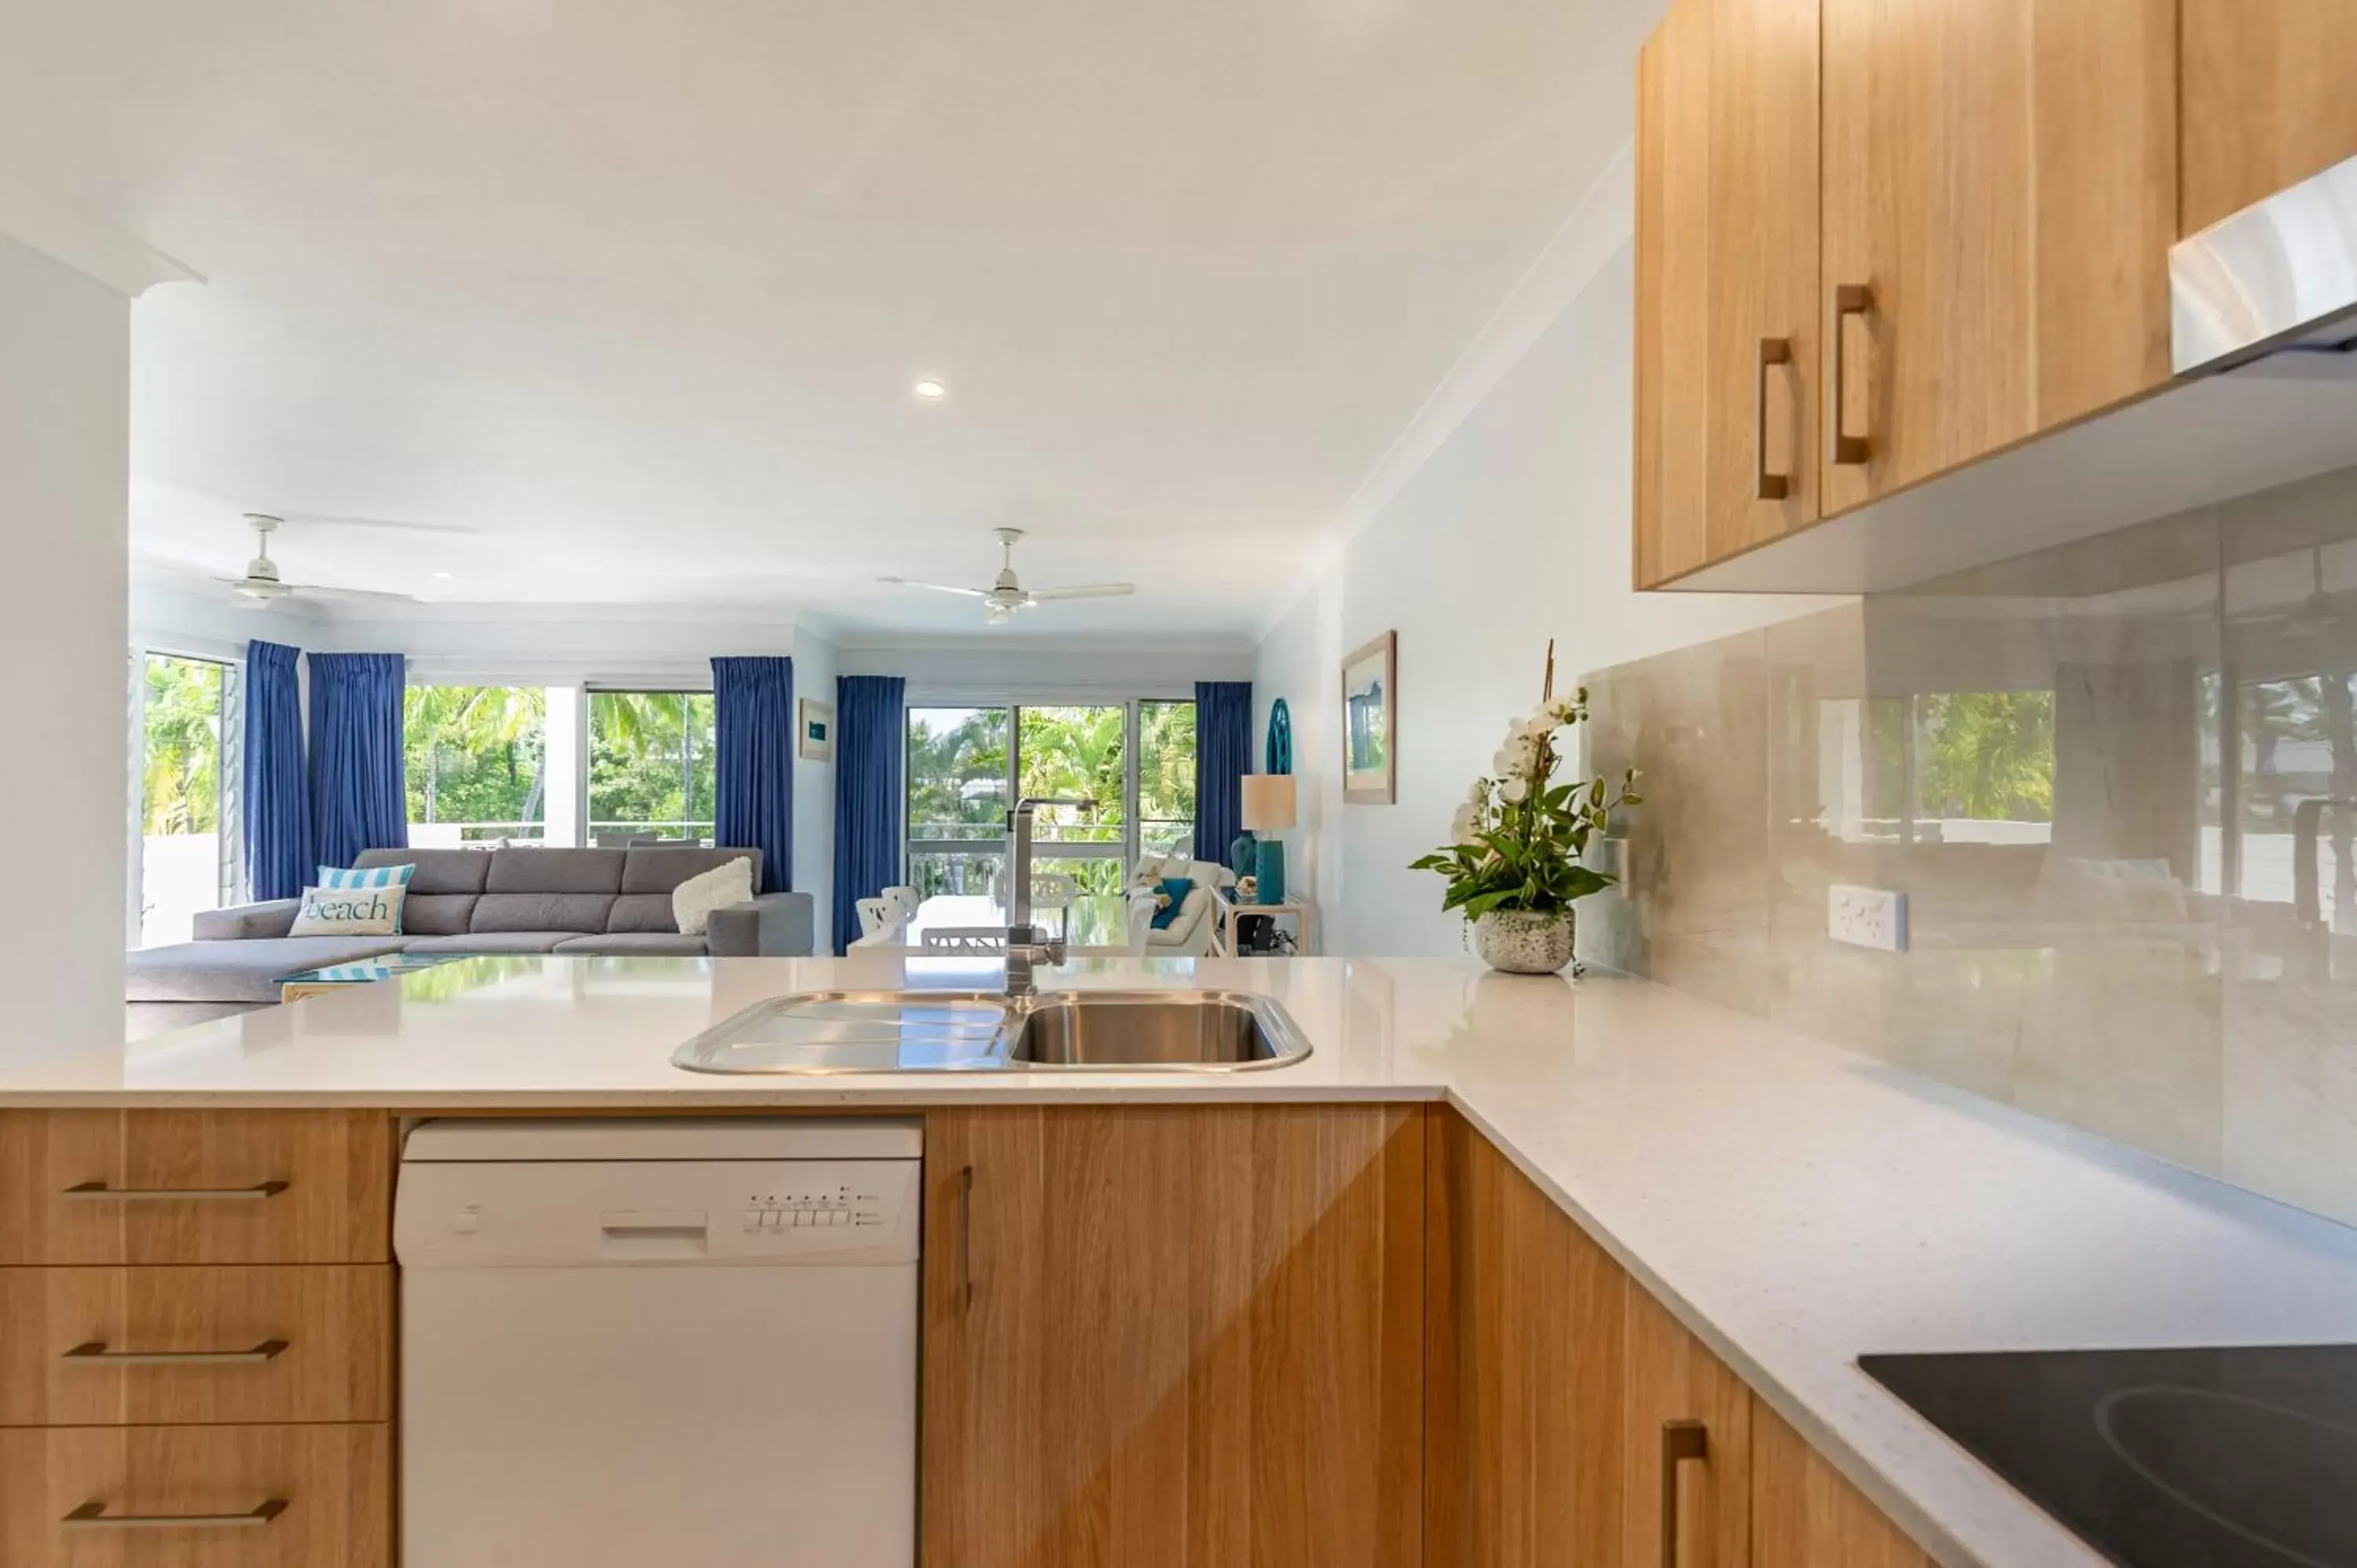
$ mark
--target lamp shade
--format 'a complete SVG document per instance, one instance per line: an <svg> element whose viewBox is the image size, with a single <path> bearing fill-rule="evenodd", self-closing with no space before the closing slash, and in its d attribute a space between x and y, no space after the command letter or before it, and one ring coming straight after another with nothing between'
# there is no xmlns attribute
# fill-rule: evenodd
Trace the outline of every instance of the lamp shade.
<svg viewBox="0 0 2357 1568"><path fill-rule="evenodd" d="M1247 775L1243 779L1242 825L1250 831L1264 832L1291 828L1296 824L1297 810L1296 777L1288 774Z"/></svg>

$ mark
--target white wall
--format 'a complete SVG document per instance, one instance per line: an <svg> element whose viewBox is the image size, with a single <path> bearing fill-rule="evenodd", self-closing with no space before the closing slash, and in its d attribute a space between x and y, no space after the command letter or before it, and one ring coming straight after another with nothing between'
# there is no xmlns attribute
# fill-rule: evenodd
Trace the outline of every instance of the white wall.
<svg viewBox="0 0 2357 1568"><path fill-rule="evenodd" d="M1226 640L1139 646L1096 640L1014 642L980 635L970 640L899 644L845 642L840 651L839 670L845 674L896 674L908 678L910 701L950 703L989 701L1192 696L1198 680L1251 680L1256 658L1250 645Z"/></svg>
<svg viewBox="0 0 2357 1568"><path fill-rule="evenodd" d="M794 887L814 897L814 939L818 952L826 953L831 932L834 874L835 761L814 761L802 757L798 736L795 764ZM798 707L804 697L834 705L836 700L837 653L834 644L813 628L798 628L793 640L794 681Z"/></svg>
<svg viewBox="0 0 2357 1568"><path fill-rule="evenodd" d="M0 903L0 1062L27 1060L123 1039L124 891L127 875L126 715L129 300L114 289L0 237L0 536L18 559L7 613L0 618L0 660L11 670L10 722L22 751L0 775L0 817L10 824L10 880L24 896Z"/></svg>
<svg viewBox="0 0 2357 1568"><path fill-rule="evenodd" d="M1461 923L1440 910L1440 880L1406 865L1443 840L1450 813L1497 748L1507 721L1537 703L1546 639L1556 638L1559 689L1587 671L1819 608L1829 600L1634 593L1631 538L1633 282L1631 195L1624 178L1601 188L1581 215L1589 231L1564 236L1593 268L1487 388L1371 516L1261 642L1254 678L1260 725L1278 695L1293 709L1303 825L1288 836L1290 864L1305 867L1325 926L1325 951L1365 955L1451 954L1463 949ZM1337 716L1341 656L1388 628L1398 632L1398 804L1344 804L1340 798Z"/></svg>

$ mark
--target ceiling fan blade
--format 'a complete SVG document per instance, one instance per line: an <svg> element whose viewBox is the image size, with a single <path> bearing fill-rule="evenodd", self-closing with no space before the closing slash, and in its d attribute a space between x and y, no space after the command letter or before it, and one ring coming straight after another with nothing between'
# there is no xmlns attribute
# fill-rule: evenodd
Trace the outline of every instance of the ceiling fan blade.
<svg viewBox="0 0 2357 1568"><path fill-rule="evenodd" d="M347 600L415 603L422 602L414 596L398 593L298 584L285 585L294 593L308 596Z"/></svg>
<svg viewBox="0 0 2357 1568"><path fill-rule="evenodd" d="M887 576L877 579L883 584L976 598L987 597L987 590L912 580L896 576Z"/></svg>
<svg viewBox="0 0 2357 1568"><path fill-rule="evenodd" d="M1118 583L1028 589L1030 598L1038 601L1126 596L1135 593L1135 585L1127 583Z"/></svg>
<svg viewBox="0 0 2357 1568"><path fill-rule="evenodd" d="M485 531L472 526L417 521L407 520L295 512L283 514L281 519L305 526L345 527L457 536L479 536Z"/></svg>

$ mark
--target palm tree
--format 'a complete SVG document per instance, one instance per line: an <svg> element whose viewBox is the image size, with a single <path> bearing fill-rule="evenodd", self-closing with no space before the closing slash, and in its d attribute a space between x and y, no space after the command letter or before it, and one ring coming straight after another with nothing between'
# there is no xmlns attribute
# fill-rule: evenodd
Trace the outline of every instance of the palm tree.
<svg viewBox="0 0 2357 1568"><path fill-rule="evenodd" d="M143 832L160 835L201 834L218 831L223 667L203 661L149 655L144 668Z"/></svg>

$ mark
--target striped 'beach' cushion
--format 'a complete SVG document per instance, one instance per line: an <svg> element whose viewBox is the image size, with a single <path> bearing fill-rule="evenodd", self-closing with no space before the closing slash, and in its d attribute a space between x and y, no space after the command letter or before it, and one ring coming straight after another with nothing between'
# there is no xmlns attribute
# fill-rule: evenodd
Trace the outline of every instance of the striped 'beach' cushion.
<svg viewBox="0 0 2357 1568"><path fill-rule="evenodd" d="M393 904L391 934L401 935L402 908L405 901L405 893L416 869L414 864L400 864L361 869L337 868L322 865L318 869L317 887L324 891L401 887L404 897Z"/></svg>

